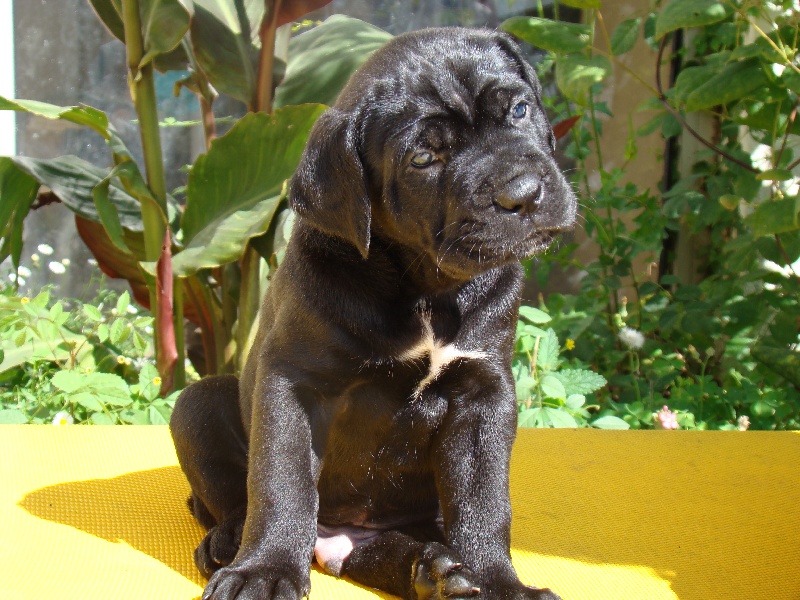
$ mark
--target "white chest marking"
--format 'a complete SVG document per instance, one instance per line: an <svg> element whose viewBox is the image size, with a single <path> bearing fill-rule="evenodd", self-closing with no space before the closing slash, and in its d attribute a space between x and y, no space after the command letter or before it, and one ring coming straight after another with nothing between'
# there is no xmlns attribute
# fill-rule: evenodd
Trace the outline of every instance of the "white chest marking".
<svg viewBox="0 0 800 600"><path fill-rule="evenodd" d="M429 361L429 370L427 374L418 384L414 392L414 397L418 397L424 389L436 379L447 365L459 359L483 359L488 357L487 353L480 351L461 350L454 344L443 344L435 339L430 319L423 315L421 319L423 327L423 335L419 342L401 354L399 358L405 362L417 361L427 357Z"/></svg>

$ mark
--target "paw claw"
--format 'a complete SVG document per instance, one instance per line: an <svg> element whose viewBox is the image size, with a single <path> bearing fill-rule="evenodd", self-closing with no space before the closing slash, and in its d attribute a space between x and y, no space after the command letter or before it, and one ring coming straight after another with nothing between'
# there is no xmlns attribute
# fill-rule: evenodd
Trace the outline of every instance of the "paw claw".
<svg viewBox="0 0 800 600"><path fill-rule="evenodd" d="M476 584L472 571L447 547L437 543L430 543L415 564L414 587L418 600L467 600L480 594L480 589Z"/></svg>

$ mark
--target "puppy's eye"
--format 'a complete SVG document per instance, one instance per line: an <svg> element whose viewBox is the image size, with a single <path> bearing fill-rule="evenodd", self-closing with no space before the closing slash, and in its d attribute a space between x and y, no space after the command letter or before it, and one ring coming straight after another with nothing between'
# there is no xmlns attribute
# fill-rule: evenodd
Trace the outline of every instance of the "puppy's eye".
<svg viewBox="0 0 800 600"><path fill-rule="evenodd" d="M413 166L419 168L423 168L429 166L434 160L434 155L430 152L424 151L426 152L420 152L413 155L410 161Z"/></svg>
<svg viewBox="0 0 800 600"><path fill-rule="evenodd" d="M511 113L513 118L518 119L524 118L526 116L528 108L528 104L525 102L520 102L515 105L512 109Z"/></svg>

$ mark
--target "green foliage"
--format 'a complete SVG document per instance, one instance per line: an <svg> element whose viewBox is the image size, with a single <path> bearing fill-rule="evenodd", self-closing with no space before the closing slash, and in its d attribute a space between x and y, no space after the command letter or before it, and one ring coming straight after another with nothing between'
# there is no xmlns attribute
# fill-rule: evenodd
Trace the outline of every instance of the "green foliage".
<svg viewBox="0 0 800 600"><path fill-rule="evenodd" d="M152 358L152 317L143 315L132 305L127 291L118 296L105 292L92 303L65 299L57 300L46 290L31 298L16 295L11 287L2 287L0 294L0 423L9 424L35 423L167 424L176 394L161 399L161 380Z"/></svg>
<svg viewBox="0 0 800 600"><path fill-rule="evenodd" d="M583 198L584 229L600 251L596 261L578 265L568 244L535 271L545 285L554 264L581 271L580 290L574 295L551 294L546 301L551 320L521 323L515 364L522 425L585 425L640 428L659 427L671 415L682 429L800 429L800 379L798 375L798 324L800 320L800 199L796 174L800 121L796 119L800 74L796 59L800 28L791 4L670 0L651 13L635 14L607 36L610 53L597 47L596 36L606 36L600 10L587 12L587 26L574 27L543 23L543 19L511 20L502 27L551 53L539 67L540 77L557 83L562 96L544 99L555 123L578 117L562 149L577 165L572 180ZM714 121L718 135L692 158L694 164L665 190L645 190L626 182L624 174L635 166L639 136L689 136L688 114L697 112ZM611 71L624 69L652 95L640 108L653 115L650 121L618 144L617 168L599 170L599 181L590 183L585 160L594 153L597 164L604 165L598 141L610 112L598 99ZM665 51L670 33L685 27L697 28L677 57L683 65L672 89L650 89L647 79L617 60L617 56L631 51L641 35L651 48ZM680 256L664 253L668 269L653 278L667 238L700 240L702 274L691 282L679 279ZM601 374L609 384L593 390L585 404L568 400L576 391L571 375L563 376L567 367ZM558 339L575 340L573 351L558 347Z"/></svg>
<svg viewBox="0 0 800 600"><path fill-rule="evenodd" d="M261 257L273 268L287 236L274 217L286 222L283 187L295 168L311 127L325 107L315 101L332 102L351 73L390 35L356 19L337 16L298 35L291 41L288 65L273 60L271 47L262 52L262 40L274 39L274 22L262 24L266 4L260 0L130 0L90 0L98 17L126 47L132 96L138 117L146 169L141 170L103 112L88 106L62 107L32 100L0 99L0 110L13 110L88 127L107 141L112 168L95 166L74 155L41 160L22 156L0 157L0 261L10 258L14 268L19 267L24 221L42 184L78 216L79 231L106 273L128 279L137 300L152 308L155 319L156 363L168 388L182 385L182 311L202 330L205 373L233 372L240 368L258 305L257 297L269 278L261 278ZM207 150L189 170L184 203L178 203L165 192L152 73L153 66L161 71L178 70L189 73L179 84L197 95L202 111ZM216 137L212 106L218 90L243 101L252 112L220 137ZM278 110L269 115L255 111L269 111L276 88Z"/></svg>
<svg viewBox="0 0 800 600"><path fill-rule="evenodd" d="M552 317L543 310L523 305L520 310L521 318L517 324L516 343L512 369L515 379L519 410L518 423L520 427L576 427L589 425L600 428L611 429L627 428L627 424L613 417L593 421L586 397L604 386L606 382L604 378L588 369L577 366L566 367L567 362L561 356L562 351L566 353L575 345L571 339L562 349L555 331L551 328L544 330L538 326L550 323Z"/></svg>

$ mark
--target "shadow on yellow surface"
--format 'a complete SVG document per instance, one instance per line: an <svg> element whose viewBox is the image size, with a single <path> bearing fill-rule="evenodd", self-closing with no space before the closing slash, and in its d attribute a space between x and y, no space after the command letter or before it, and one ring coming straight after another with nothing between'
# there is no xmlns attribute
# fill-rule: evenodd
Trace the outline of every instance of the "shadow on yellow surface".
<svg viewBox="0 0 800 600"><path fill-rule="evenodd" d="M123 541L132 547L158 560L188 579L200 585L205 583L192 561L192 552L203 535L203 530L194 520L187 508L186 501L189 495L189 487L180 468L173 466L129 473L113 478L71 482L43 488L27 494L20 503L23 508L37 517L67 525L111 542Z"/></svg>
<svg viewBox="0 0 800 600"><path fill-rule="evenodd" d="M800 486L797 473L800 462L800 436L791 434L676 433L578 431L521 435L512 460L513 546L516 565L524 581L558 588L555 581L587 576L577 563L609 568L610 579L578 582L569 587L594 591L584 596L562 592L567 600L578 600L582 597L641 600L657 596L627 594L626 572L669 583L672 594L681 600L800 600ZM192 552L204 533L185 508L189 487L177 465L127 473L117 477L63 483L29 492L19 504L36 517L68 525L111 542L123 541L201 586L205 583L192 562Z"/></svg>

